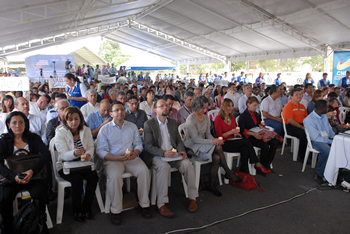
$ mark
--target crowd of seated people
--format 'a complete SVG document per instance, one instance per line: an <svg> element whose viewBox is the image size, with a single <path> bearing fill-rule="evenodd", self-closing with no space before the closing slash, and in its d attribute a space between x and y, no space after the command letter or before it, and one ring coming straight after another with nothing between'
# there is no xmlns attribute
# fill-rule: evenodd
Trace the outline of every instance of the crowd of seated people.
<svg viewBox="0 0 350 234"><path fill-rule="evenodd" d="M240 153L241 157L238 170L249 173L249 164L252 164L258 173L265 176L279 169L271 167L277 150L285 133L300 139L298 161L304 161L307 142L305 130L309 133L314 148L320 152L315 177L320 184L324 181L323 175L333 137L337 134L349 129L350 113L343 120L340 111L342 106L350 108L350 71L335 85L328 82L326 73L316 82L308 72L303 83L288 87L279 73L273 84L267 87L263 72L252 82L242 71L240 76L229 78L226 73L222 76L201 73L198 80L187 76L182 79L171 74L158 75L152 80L149 74L138 73L126 71L124 67L117 68L113 65L106 64L102 68L82 65L76 69L71 65L69 72L64 77L66 88L52 88L45 82L30 83L30 91L16 91L0 92L1 103L0 124L1 137L0 142L0 175L30 192L33 198L41 199L40 207L42 211L46 202L55 199L53 188L52 168L56 167L59 175L72 184L72 207L75 220L84 223L88 219L94 219L92 206L99 177L95 170L67 175L62 170L63 161L95 161L103 158L103 167L107 176L106 189L111 201L112 224L120 225L122 221L121 215L123 208L123 172L129 172L137 179L138 203L143 217L151 218L149 193L151 177L148 169L154 169L157 178L156 185L157 196L156 209L162 216L171 217L175 214L165 205L169 203L168 192L168 184L171 168L177 168L184 177L188 191L188 212L196 212L198 192L193 163L197 161L210 163L210 183L208 190L217 196L223 196L217 185L218 169L223 168L225 178L237 183L242 183L241 179L233 173L226 161L225 152ZM20 178L4 164L4 159L12 155L18 149L25 149L34 154L42 154L43 158ZM6 233L11 233L12 202L19 188L0 185L1 194L0 209L5 225ZM44 166L48 179L40 184L30 180ZM52 139L55 139L55 147L58 153L58 162L53 162L47 149ZM104 84L99 79L99 75L108 75L116 78L113 84ZM184 123L186 138L183 142L177 128ZM207 116L209 110L217 110L216 118L211 118ZM175 161L164 160L177 155L182 157ZM227 85L217 81L227 79ZM288 132L284 132L284 124Z"/></svg>

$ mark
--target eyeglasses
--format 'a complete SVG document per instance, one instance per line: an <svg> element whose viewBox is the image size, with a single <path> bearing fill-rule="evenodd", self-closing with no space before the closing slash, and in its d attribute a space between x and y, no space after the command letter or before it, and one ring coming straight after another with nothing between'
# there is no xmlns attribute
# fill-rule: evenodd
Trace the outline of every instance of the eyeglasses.
<svg viewBox="0 0 350 234"><path fill-rule="evenodd" d="M120 112L118 111L124 112L126 110L123 108L119 109L112 110L112 112Z"/></svg>
<svg viewBox="0 0 350 234"><path fill-rule="evenodd" d="M161 105L155 108L165 108L163 107L169 108L169 105Z"/></svg>

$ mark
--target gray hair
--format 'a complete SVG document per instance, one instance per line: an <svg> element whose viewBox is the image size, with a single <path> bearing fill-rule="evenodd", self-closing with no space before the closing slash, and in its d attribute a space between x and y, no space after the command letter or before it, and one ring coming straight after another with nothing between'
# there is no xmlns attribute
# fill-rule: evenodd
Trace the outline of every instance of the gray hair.
<svg viewBox="0 0 350 234"><path fill-rule="evenodd" d="M120 96L126 96L126 93L123 91L118 91L116 97L117 98Z"/></svg>
<svg viewBox="0 0 350 234"><path fill-rule="evenodd" d="M109 96L111 96L118 92L119 91L115 88L111 89L109 91Z"/></svg>
<svg viewBox="0 0 350 234"><path fill-rule="evenodd" d="M200 95L201 96L196 96L193 100L191 104L192 111L197 111L201 109L204 105L206 103L210 104L209 103L209 99L207 97Z"/></svg>
<svg viewBox="0 0 350 234"><path fill-rule="evenodd" d="M194 97L194 95L195 97L194 92L190 91L186 91L184 95L184 99L187 99L189 97Z"/></svg>
<svg viewBox="0 0 350 234"><path fill-rule="evenodd" d="M242 90L246 90L247 87L251 87L250 86L249 84L245 84L243 87L245 88Z"/></svg>
<svg viewBox="0 0 350 234"><path fill-rule="evenodd" d="M90 95L91 93L95 93L97 96L97 91L94 89L88 89L86 92L86 96Z"/></svg>
<svg viewBox="0 0 350 234"><path fill-rule="evenodd" d="M61 99L57 101L54 106L56 111L57 110L60 108L58 108L58 104L61 102L65 102L68 103L69 106L70 104L67 99Z"/></svg>

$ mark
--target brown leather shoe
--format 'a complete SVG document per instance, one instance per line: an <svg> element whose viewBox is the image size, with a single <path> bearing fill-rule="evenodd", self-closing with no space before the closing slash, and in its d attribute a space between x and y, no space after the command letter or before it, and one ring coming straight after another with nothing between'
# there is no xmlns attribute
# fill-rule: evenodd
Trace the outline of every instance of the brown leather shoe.
<svg viewBox="0 0 350 234"><path fill-rule="evenodd" d="M169 210L164 204L163 207L162 205L159 209L158 206L156 206L157 210L162 216L167 217L171 217L175 214Z"/></svg>
<svg viewBox="0 0 350 234"><path fill-rule="evenodd" d="M196 200L192 199L191 199L189 203L188 210L191 214L192 213L196 212L197 208L198 208L197 205Z"/></svg>

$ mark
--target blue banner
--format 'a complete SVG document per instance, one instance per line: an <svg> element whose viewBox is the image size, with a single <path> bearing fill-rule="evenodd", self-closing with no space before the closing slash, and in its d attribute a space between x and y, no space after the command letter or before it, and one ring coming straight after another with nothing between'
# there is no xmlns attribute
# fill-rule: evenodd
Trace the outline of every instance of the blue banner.
<svg viewBox="0 0 350 234"><path fill-rule="evenodd" d="M64 77L64 75L68 72L66 68L67 63L68 64L69 60L73 66L75 66L74 61L74 55L36 55L25 58L26 73L27 77L31 78L34 77L41 77L40 73L42 68L42 75L44 78L48 78L54 74L54 68L56 71L56 76L60 78L60 77Z"/></svg>
<svg viewBox="0 0 350 234"><path fill-rule="evenodd" d="M340 79L346 76L346 71L349 70L350 70L350 51L334 51L333 66L333 76L332 83L336 85L336 87Z"/></svg>

